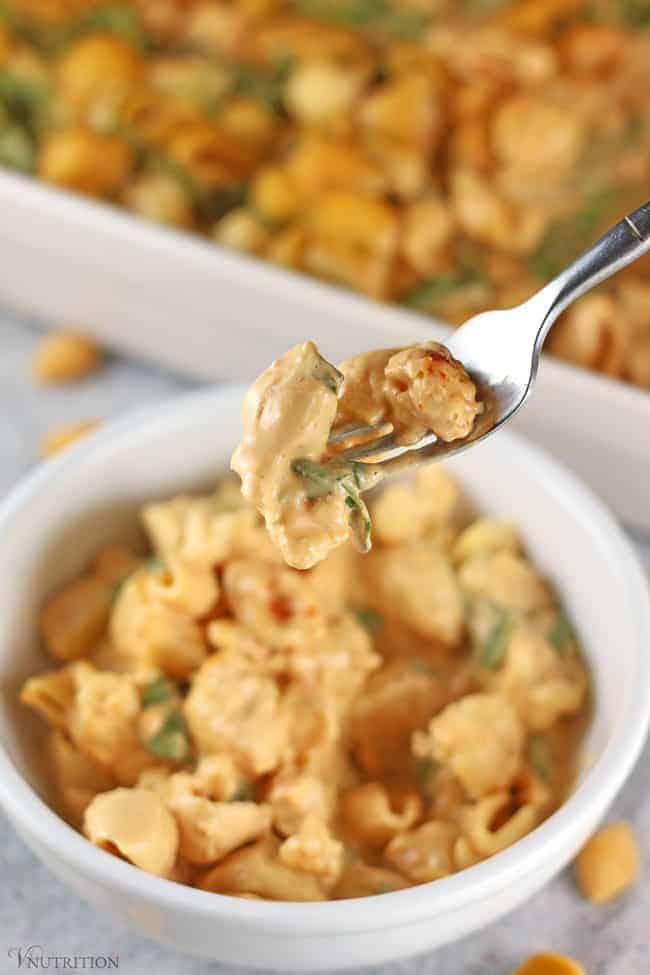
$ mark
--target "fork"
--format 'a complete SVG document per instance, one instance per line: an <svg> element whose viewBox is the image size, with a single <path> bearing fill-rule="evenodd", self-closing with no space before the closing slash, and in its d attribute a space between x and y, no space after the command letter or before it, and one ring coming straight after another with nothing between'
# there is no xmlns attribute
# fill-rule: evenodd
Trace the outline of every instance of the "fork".
<svg viewBox="0 0 650 975"><path fill-rule="evenodd" d="M568 267L525 302L510 309L483 312L471 318L454 332L446 344L453 356L461 362L474 382L485 408L467 437L445 443L430 433L414 444L405 446L396 444L388 426L348 426L334 431L328 442L332 456L328 463L336 466L353 463L360 489L364 490L391 474L413 466L447 457L466 449L493 434L515 415L532 391L538 368L541 349L550 330L560 314L575 300L650 250L650 202L646 202L611 228L590 248L572 262Z"/></svg>

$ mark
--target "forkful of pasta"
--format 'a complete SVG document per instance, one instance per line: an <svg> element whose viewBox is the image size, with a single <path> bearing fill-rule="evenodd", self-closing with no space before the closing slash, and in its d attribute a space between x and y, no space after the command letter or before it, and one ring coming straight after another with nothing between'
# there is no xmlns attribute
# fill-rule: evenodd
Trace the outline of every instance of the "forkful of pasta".
<svg viewBox="0 0 650 975"><path fill-rule="evenodd" d="M233 455L231 466L241 476L243 494L257 507L286 562L304 570L322 560L328 552L351 537L362 552L371 548L371 519L361 495L387 477L464 450L496 431L518 411L532 390L544 340L560 313L574 300L650 249L650 202L625 217L551 282L522 304L508 310L484 312L470 319L451 336L446 347L432 341L402 348L378 349L350 358L336 367L324 359L311 341L293 347L263 372L245 396L243 411L244 437Z"/></svg>

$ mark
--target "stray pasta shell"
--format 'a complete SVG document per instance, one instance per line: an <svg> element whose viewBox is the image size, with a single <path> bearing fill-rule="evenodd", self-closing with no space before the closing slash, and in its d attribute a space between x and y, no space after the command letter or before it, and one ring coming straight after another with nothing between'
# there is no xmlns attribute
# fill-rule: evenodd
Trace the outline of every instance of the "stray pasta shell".
<svg viewBox="0 0 650 975"><path fill-rule="evenodd" d="M178 829L174 818L158 795L149 789L133 788L119 788L98 795L92 800L85 812L83 826L84 833L93 844L110 851L114 850L136 866L158 876L167 876L173 868L178 847Z"/></svg>
<svg viewBox="0 0 650 975"><path fill-rule="evenodd" d="M634 883L638 871L639 857L637 842L630 826L625 822L621 821L604 826L593 835L580 852L575 862L576 878L578 886L583 896L596 903L604 903L617 897Z"/></svg>
<svg viewBox="0 0 650 975"><path fill-rule="evenodd" d="M48 384L67 383L81 378L96 370L102 362L101 350L89 338L78 332L66 329L56 329L44 337L38 345L31 366L32 375L39 383Z"/></svg>
<svg viewBox="0 0 650 975"><path fill-rule="evenodd" d="M578 963L565 955L543 952L530 957L511 974L514 975L585 975L585 969Z"/></svg>
<svg viewBox="0 0 650 975"><path fill-rule="evenodd" d="M95 420L79 421L68 423L52 428L41 441L39 451L41 457L46 458L54 455L95 430L100 423Z"/></svg>

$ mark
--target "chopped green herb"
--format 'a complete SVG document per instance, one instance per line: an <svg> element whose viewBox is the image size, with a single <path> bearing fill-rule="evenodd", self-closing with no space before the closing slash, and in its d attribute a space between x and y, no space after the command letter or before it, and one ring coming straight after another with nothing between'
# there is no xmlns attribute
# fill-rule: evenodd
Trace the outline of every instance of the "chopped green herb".
<svg viewBox="0 0 650 975"><path fill-rule="evenodd" d="M426 756L415 759L415 776L417 784L422 788L428 783L437 767L437 764L433 758Z"/></svg>
<svg viewBox="0 0 650 975"><path fill-rule="evenodd" d="M0 71L0 100L6 104L10 109L15 111L19 109L30 111L36 106L40 106L48 97L48 89L46 85L37 80L18 73L7 71Z"/></svg>
<svg viewBox="0 0 650 975"><path fill-rule="evenodd" d="M305 479L309 482L308 497L313 500L333 492L336 486L336 475L335 470L332 466L315 462L306 458L298 458L292 462L291 466L294 473Z"/></svg>
<svg viewBox="0 0 650 975"><path fill-rule="evenodd" d="M240 801L250 801L253 797L253 788L252 783L248 780L242 777L234 793L230 797L229 801L233 802Z"/></svg>
<svg viewBox="0 0 650 975"><path fill-rule="evenodd" d="M623 0L621 12L623 20L628 24L633 27L641 28L650 27L650 5L647 0Z"/></svg>
<svg viewBox="0 0 650 975"><path fill-rule="evenodd" d="M233 86L233 93L247 97L262 103L279 115L284 112L284 92L292 67L292 60L288 58L281 58L273 70L265 73L254 66L241 63L231 65L234 77Z"/></svg>
<svg viewBox="0 0 650 975"><path fill-rule="evenodd" d="M616 203L617 193L614 189L606 188L590 194L586 197L581 208L573 214L551 226L541 245L530 257L529 264L532 271L543 280L547 280L557 275L583 250L591 243L599 227Z"/></svg>
<svg viewBox="0 0 650 975"><path fill-rule="evenodd" d="M0 131L0 165L25 173L30 173L34 170L35 158L35 150L33 142L29 135L23 129L16 125L12 125Z"/></svg>
<svg viewBox="0 0 650 975"><path fill-rule="evenodd" d="M645 125L643 117L638 114L633 114L627 120L623 131L622 140L623 146L630 147L637 145L640 141L644 133Z"/></svg>
<svg viewBox="0 0 650 975"><path fill-rule="evenodd" d="M493 625L479 650L479 664L488 669L494 669L501 663L506 653L512 630L512 619L509 613L503 612Z"/></svg>
<svg viewBox="0 0 650 975"><path fill-rule="evenodd" d="M407 664L411 670L417 673L427 675L432 675L433 671L428 663L420 657L412 657L408 659Z"/></svg>
<svg viewBox="0 0 650 975"><path fill-rule="evenodd" d="M562 655L570 645L576 642L575 638L575 634L571 625L567 618L563 614L559 614L556 621L551 629L547 634L547 640L558 654Z"/></svg>
<svg viewBox="0 0 650 975"><path fill-rule="evenodd" d="M165 153L140 144L136 135L132 132L124 132L125 136L129 141L139 160L140 166L148 165L175 179L191 201L197 217L208 222L216 222L232 210L246 203L248 188L247 183L235 183L210 189L203 188L180 163Z"/></svg>
<svg viewBox="0 0 650 975"><path fill-rule="evenodd" d="M367 28L377 28L395 37L407 40L414 40L422 36L428 20L423 11L395 6L386 0L294 0L293 6L301 13L309 17L338 25L360 29Z"/></svg>
<svg viewBox="0 0 650 975"><path fill-rule="evenodd" d="M475 12L483 11L486 12L494 10L505 5L508 0L465 0L465 7L466 7Z"/></svg>
<svg viewBox="0 0 650 975"><path fill-rule="evenodd" d="M465 287L483 282L483 278L475 269L463 268L456 272L441 275L421 282L402 297L402 302L411 307L422 310L430 310L434 309L451 294Z"/></svg>
<svg viewBox="0 0 650 975"><path fill-rule="evenodd" d="M529 760L532 767L537 776L545 782L549 781L551 776L552 760L549 744L546 738L540 735L534 735L529 738L527 751Z"/></svg>
<svg viewBox="0 0 650 975"><path fill-rule="evenodd" d="M371 522L368 510L360 495L363 486L362 475L363 466L357 463L337 464L333 462L322 464L306 458L298 458L292 462L292 469L297 475L306 479L309 485L307 495L312 500L325 496L336 491L343 493L345 504L350 512L349 521L353 536L360 551L365 552L370 548Z"/></svg>
<svg viewBox="0 0 650 975"><path fill-rule="evenodd" d="M174 687L165 677L159 676L143 688L141 695L141 702L143 707L147 707L170 700L174 694Z"/></svg>
<svg viewBox="0 0 650 975"><path fill-rule="evenodd" d="M247 183L237 183L217 188L209 192L202 192L195 188L194 205L201 218L208 221L217 221L236 208L242 206L246 203L248 190Z"/></svg>
<svg viewBox="0 0 650 975"><path fill-rule="evenodd" d="M154 755L176 761L183 761L188 757L190 749L186 726L183 718L180 712L176 710L171 710L157 733L147 740L145 747Z"/></svg>
<svg viewBox="0 0 650 975"><path fill-rule="evenodd" d="M355 610L357 621L372 633L376 633L384 625L384 618L377 612L369 607L361 607Z"/></svg>
<svg viewBox="0 0 650 975"><path fill-rule="evenodd" d="M344 379L343 374L320 355L313 372L313 378L321 382L330 390L337 395L340 389Z"/></svg>
<svg viewBox="0 0 650 975"><path fill-rule="evenodd" d="M397 888L387 883L382 883L377 887L376 894L385 894L393 891Z"/></svg>
<svg viewBox="0 0 650 975"><path fill-rule="evenodd" d="M148 572L155 573L159 573L165 570L165 564L158 555L152 555L144 559L143 566Z"/></svg>
<svg viewBox="0 0 650 975"><path fill-rule="evenodd" d="M140 50L145 49L148 45L148 39L136 9L130 5L113 5L109 4L89 11L52 37L56 48L64 47L77 37L85 34L103 31L113 33Z"/></svg>

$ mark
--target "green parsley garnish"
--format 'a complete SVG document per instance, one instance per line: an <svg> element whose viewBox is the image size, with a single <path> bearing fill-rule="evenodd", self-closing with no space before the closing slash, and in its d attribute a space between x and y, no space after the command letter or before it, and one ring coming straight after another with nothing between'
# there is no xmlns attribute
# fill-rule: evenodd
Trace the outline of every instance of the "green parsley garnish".
<svg viewBox="0 0 650 975"><path fill-rule="evenodd" d="M547 634L547 640L558 654L562 655L570 645L576 642L575 634L571 625L567 618L563 614L559 614L556 621L551 629Z"/></svg>
<svg viewBox="0 0 650 975"><path fill-rule="evenodd" d="M397 888L389 884L384 882L377 887L376 894L385 894L393 891Z"/></svg>
<svg viewBox="0 0 650 975"><path fill-rule="evenodd" d="M437 764L433 758L426 756L415 759L415 777L416 781L421 788L425 787L431 778L437 767Z"/></svg>
<svg viewBox="0 0 650 975"><path fill-rule="evenodd" d="M576 212L552 225L538 249L529 257L529 264L532 271L543 280L547 280L557 275L584 249L591 243L599 227L615 205L618 193L610 188L604 188L587 195L582 205Z"/></svg>
<svg viewBox="0 0 650 975"><path fill-rule="evenodd" d="M503 612L492 626L478 652L478 661L481 666L490 669L494 669L503 661L511 635L513 622L509 613Z"/></svg>
<svg viewBox="0 0 650 975"><path fill-rule="evenodd" d="M343 374L324 358L320 355L312 374L314 379L320 381L330 390L337 395L344 380Z"/></svg>
<svg viewBox="0 0 650 975"><path fill-rule="evenodd" d="M549 744L546 738L540 735L534 735L529 738L527 751L529 760L532 767L537 776L545 782L549 781L551 775L552 759Z"/></svg>
<svg viewBox="0 0 650 975"><path fill-rule="evenodd" d="M16 125L10 125L0 131L0 165L13 169L20 172L29 173L33 172L35 161L35 150L33 141L25 130Z"/></svg>
<svg viewBox="0 0 650 975"><path fill-rule="evenodd" d="M284 110L284 92L292 67L292 58L280 58L272 71L262 71L251 64L236 63L232 65L233 77L233 93L247 97L260 102L265 105L277 114L282 114Z"/></svg>
<svg viewBox="0 0 650 975"><path fill-rule="evenodd" d="M367 507L361 498L363 467L360 463L337 464L333 461L326 464L316 462L306 458L298 458L292 462L292 471L308 482L307 497L313 500L335 492L343 493L346 506L349 510L349 523L358 548L364 553L370 548L371 522Z"/></svg>
<svg viewBox="0 0 650 975"><path fill-rule="evenodd" d="M637 145L640 141L644 133L645 125L643 117L638 114L633 114L627 120L624 127L622 138L622 142L624 146L629 147Z"/></svg>
<svg viewBox="0 0 650 975"><path fill-rule="evenodd" d="M474 269L466 267L454 272L427 279L421 282L408 292L402 296L402 303L410 307L424 311L435 311L440 304L448 297L463 288L482 283L485 279Z"/></svg>
<svg viewBox="0 0 650 975"><path fill-rule="evenodd" d="M434 672L428 663L420 657L410 657L407 661L408 667L414 672L425 675L432 675Z"/></svg>
<svg viewBox="0 0 650 975"><path fill-rule="evenodd" d="M647 0L623 0L621 13L624 21L632 27L643 28L650 27L650 5Z"/></svg>
<svg viewBox="0 0 650 975"><path fill-rule="evenodd" d="M235 791L228 800L232 802L249 801L253 799L253 787L251 782L245 778L241 778Z"/></svg>
<svg viewBox="0 0 650 975"><path fill-rule="evenodd" d="M143 568L152 573L159 573L165 570L165 565L159 556L154 554L146 558L143 563Z"/></svg>
<svg viewBox="0 0 650 975"><path fill-rule="evenodd" d="M294 0L293 7L306 16L333 24L358 29L378 29L397 38L408 40L415 40L422 36L427 23L427 18L423 12L415 9L408 9L394 5L386 0Z"/></svg>
<svg viewBox="0 0 650 975"><path fill-rule="evenodd" d="M178 710L170 710L158 732L145 742L145 746L149 752L157 756L177 761L183 761L188 757L190 749L186 726L183 717Z"/></svg>
<svg viewBox="0 0 650 975"><path fill-rule="evenodd" d="M141 702L143 707L147 707L170 700L174 694L174 688L170 681L161 675L143 688L141 695Z"/></svg>
<svg viewBox="0 0 650 975"><path fill-rule="evenodd" d="M372 633L376 633L384 625L384 620L380 613L369 607L360 607L355 610L355 615L359 623Z"/></svg>
<svg viewBox="0 0 650 975"><path fill-rule="evenodd" d="M245 204L247 199L248 185L240 182L209 189L200 185L180 163L164 152L140 144L137 135L132 132L125 132L124 134L140 161L140 166L149 166L175 180L190 199L196 215L200 219L207 222L215 222L225 216L232 210Z"/></svg>
<svg viewBox="0 0 650 975"><path fill-rule="evenodd" d="M89 11L55 35L55 44L57 48L64 47L78 36L101 31L115 34L128 43L141 50L145 49L148 45L148 39L136 9L131 5L108 4Z"/></svg>

